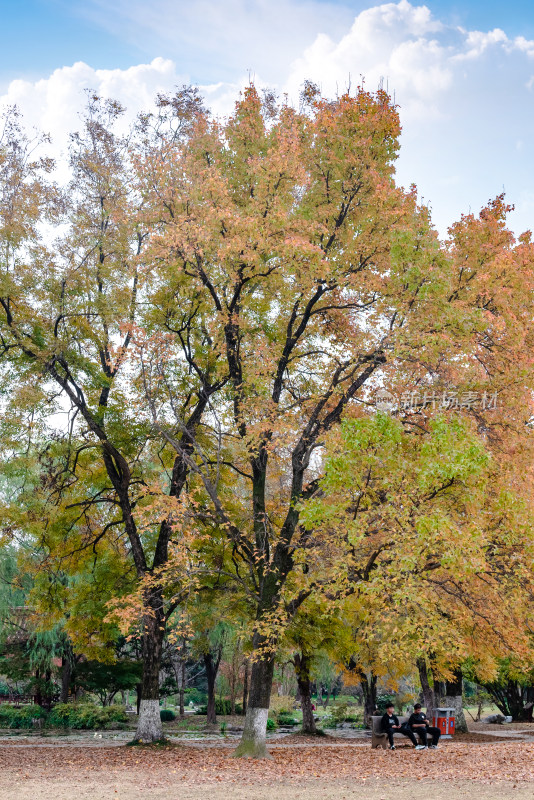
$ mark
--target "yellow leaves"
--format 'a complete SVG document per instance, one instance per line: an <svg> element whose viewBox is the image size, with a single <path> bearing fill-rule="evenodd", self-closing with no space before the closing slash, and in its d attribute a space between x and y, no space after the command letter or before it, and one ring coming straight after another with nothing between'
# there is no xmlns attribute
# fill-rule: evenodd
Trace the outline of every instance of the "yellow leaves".
<svg viewBox="0 0 534 800"><path fill-rule="evenodd" d="M425 435L406 434L397 420L379 415L372 419L348 417L339 430L330 436L322 497L305 504L301 519L315 532L332 539L340 530L338 560L346 567L352 589L343 604L347 622L355 629L353 649L373 665L382 663L391 647L398 653L420 647L434 653L435 665L459 662L469 655L495 667L495 658L509 650L520 654L528 650L527 619L533 582L527 564L531 562L531 549L520 533L526 509L521 498L500 494L508 479L487 456L482 445L460 420L431 419ZM509 547L510 528L515 528L517 548Z"/></svg>
<svg viewBox="0 0 534 800"><path fill-rule="evenodd" d="M521 437L501 434L513 421L518 431L532 409L531 296L534 256L528 236L516 247L503 222L507 209L500 197L476 219L469 215L453 226L448 248L440 248L426 208L418 208L415 190L397 189L392 177L400 130L398 112L385 92L346 94L330 102L309 87L306 112L262 102L254 87L248 87L229 121L215 121L195 105L184 131L133 136L128 145L111 128L119 110L97 104L73 152L77 181L70 189L69 230L54 258L40 249L24 272L10 248L21 243L27 221L28 242L36 243L34 224L43 189L28 172L20 195L13 179L22 162L13 160L9 188L18 204L15 216L0 206L0 224L9 253L0 281L18 315L14 324L3 309L2 334L17 356L5 388L11 394L10 443L17 443L15 412L41 411L41 425L57 409L48 384L69 385L74 410L69 437L80 439L79 451L50 447L51 475L39 466L37 482L22 495L24 514L12 504L10 520L46 547L55 566L64 559L80 585L58 591L58 601L82 614L85 604L94 608L84 634L93 634L112 591L106 624L129 633L157 624L152 600L184 606L175 631L190 636L191 604L202 579L204 588L235 578L235 605L255 604L265 585L273 591L259 608L256 632L270 650L290 622L293 602L313 589L304 606L322 625L344 601L346 629L357 628L362 651L383 657L384 636L410 652L423 640L441 657L447 647L457 657L477 648L468 640L474 628L496 638L513 616L522 619L517 576L528 573L528 512L496 494L504 475L490 465L479 442L499 440L499 453L526 466L506 476L511 485L532 483L531 446ZM487 390L487 375L495 376L506 403L492 421L487 413L461 429L450 420L431 423L430 412L406 414L405 424L368 412L371 391L378 386L407 390L432 383ZM501 620L493 610L501 585L511 608ZM129 573L133 543L142 550L137 582ZM178 473L185 489L179 500L171 496L170 483ZM155 548L163 524L173 544L168 550ZM87 575L102 587L97 598L83 592ZM330 448L327 475L317 494L325 447ZM156 551L165 564L147 568ZM335 434L343 410L348 422ZM37 423L25 420L31 436Z"/></svg>

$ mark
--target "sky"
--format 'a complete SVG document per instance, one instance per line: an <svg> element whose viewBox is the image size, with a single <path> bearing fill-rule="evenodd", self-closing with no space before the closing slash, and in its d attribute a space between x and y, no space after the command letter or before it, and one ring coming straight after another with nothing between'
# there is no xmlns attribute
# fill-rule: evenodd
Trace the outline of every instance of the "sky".
<svg viewBox="0 0 534 800"><path fill-rule="evenodd" d="M70 130L78 128L86 87L121 101L132 115L149 107L156 93L184 83L198 84L216 115L229 114L241 88L251 80L295 99L305 78L318 83L325 94L334 95L365 80L366 88L373 89L382 83L398 102L403 130L397 172L399 184L415 183L441 234L463 213L476 212L491 198L503 191L516 208L509 221L516 234L534 226L534 1L525 0L459 2L455 0L400 0L384 3L361 0L103 0L0 0L0 106L18 105L27 123L51 133L59 159L64 154Z"/></svg>

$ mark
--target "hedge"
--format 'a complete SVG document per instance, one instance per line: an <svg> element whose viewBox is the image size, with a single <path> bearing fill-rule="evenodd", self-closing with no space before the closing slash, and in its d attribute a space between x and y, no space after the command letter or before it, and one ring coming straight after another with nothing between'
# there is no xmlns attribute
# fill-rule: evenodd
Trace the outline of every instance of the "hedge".
<svg viewBox="0 0 534 800"><path fill-rule="evenodd" d="M280 712L277 717L278 724L284 726L298 725L298 720L291 714L286 712Z"/></svg>
<svg viewBox="0 0 534 800"><path fill-rule="evenodd" d="M221 715L229 715L232 713L231 708L231 701L226 699L216 699L215 706L216 714ZM195 714L200 715L207 715L207 705L202 705L196 710ZM235 713L239 715L243 713L242 704L236 702L235 707Z"/></svg>
<svg viewBox="0 0 534 800"><path fill-rule="evenodd" d="M77 729L95 729L120 727L128 721L125 707L120 705L113 705L106 707L100 707L90 703L78 704L56 704L49 713L38 705L29 705L17 707L9 704L0 704L0 727L9 728L31 729L35 725L34 720L41 720L41 725L45 727L57 727Z"/></svg>
<svg viewBox="0 0 534 800"><path fill-rule="evenodd" d="M47 724L52 727L63 727L77 729L111 728L127 722L128 719L124 705L112 705L105 707L100 707L90 703L82 704L56 704L48 716Z"/></svg>
<svg viewBox="0 0 534 800"><path fill-rule="evenodd" d="M0 704L0 727L16 729L16 728L25 729L30 729L34 726L33 719L45 719L49 715L45 710L38 706L30 705L17 707L9 704Z"/></svg>

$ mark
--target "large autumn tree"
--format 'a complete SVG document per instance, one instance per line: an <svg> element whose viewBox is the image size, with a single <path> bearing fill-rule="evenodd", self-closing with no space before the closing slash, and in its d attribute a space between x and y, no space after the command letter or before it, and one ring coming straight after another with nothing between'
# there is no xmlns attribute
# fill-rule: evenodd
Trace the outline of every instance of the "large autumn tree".
<svg viewBox="0 0 534 800"><path fill-rule="evenodd" d="M61 193L47 182L48 161L31 159L32 147L11 116L0 144L1 191L0 220L0 334L2 365L4 472L9 475L11 489L4 497L4 530L10 535L30 536L41 554L49 583L58 583L56 595L66 603L83 584L83 577L69 584L66 573L92 574L80 552L115 565L108 573L111 591L118 592L136 576L145 589L142 626L143 685L137 738L150 741L162 737L159 710L159 673L166 622L179 600L176 596L166 604L159 581L146 582L166 564L173 533L173 514L189 470L181 454L162 452L161 437L153 435L152 425L138 419L134 403L137 391L129 358L134 330L142 327L153 284L143 253L148 232L142 216L143 197L135 188L133 163L150 141L162 160L165 142L187 138L191 120L203 111L195 91L185 90L172 98L159 98L157 115L146 115L129 135L119 133L123 110L117 103L90 96L83 128L70 141L71 184ZM189 432L195 429L217 385L212 383L210 362L199 360L195 374L189 374L184 356L174 374L175 399L184 424L173 431L187 454ZM203 341L201 325L188 338ZM152 509L153 495L169 500Z"/></svg>
<svg viewBox="0 0 534 800"><path fill-rule="evenodd" d="M131 137L114 132L121 108L92 98L85 130L72 141L73 182L62 199L37 174L49 165L31 163L11 138L1 151L6 199L2 206L1 322L5 408L3 435L19 482L4 512L10 531L23 531L40 543L48 561L66 570L69 557L80 552L107 553L121 574L116 587L135 579L141 604L143 687L138 739L159 739L158 681L163 638L168 617L202 579L212 592L233 580L253 622L250 695L240 754L263 755L275 653L284 626L318 588L337 602L341 589L329 529L310 532L301 525L301 504L318 489L323 445L352 407L369 403L377 386L402 387L436 373L449 386L466 358L468 372L481 363L500 375L508 355L501 349L502 320L491 319L515 284L498 291L510 251L497 211L481 226L464 219L448 249L443 249L414 193L396 186L393 173L400 129L397 111L386 93L363 90L328 101L307 85L300 111L248 88L227 121L213 120L190 90L158 101L158 115L143 115ZM38 223L64 212L60 242L45 246ZM511 257L527 263L530 252L527 240ZM195 580L186 588L182 576L195 573Z"/></svg>
<svg viewBox="0 0 534 800"><path fill-rule="evenodd" d="M532 511L524 497L518 496L506 470L501 469L467 422L450 413L452 420L440 415L415 433L396 419L388 417L346 419L326 462L321 496L308 503L304 516L317 535L322 526L327 526L331 540L339 543L339 568L347 580L343 614L353 642L339 636L339 651L346 663L352 658L355 667L371 665L375 674L392 676L423 658L430 662L435 678L451 677L464 661L476 666L480 674L493 675L499 659L514 652L519 660L529 660L531 648L528 619L531 613L533 540L531 535ZM461 688L458 702L457 715L461 714Z"/></svg>
<svg viewBox="0 0 534 800"><path fill-rule="evenodd" d="M442 311L417 345L408 340L387 381L393 395L387 416L352 409L346 414L341 427L328 435L325 473L320 494L307 505L305 519L316 535L326 525L331 543L339 542L339 571L346 574L346 617L353 628L353 644L348 643L344 658L372 666L376 673L393 672L408 655L425 677L429 666L436 677L448 677L445 704L461 708L461 662L477 665L480 675L493 676L500 658L512 653L518 662L529 664L531 647L528 622L532 592L532 399L532 289L534 253L528 233L516 240L506 226L508 207L499 196L476 217L469 214L452 226L446 247L448 284Z"/></svg>
<svg viewBox="0 0 534 800"><path fill-rule="evenodd" d="M318 451L326 434L338 425L349 404L367 402L381 372L411 345L415 349L426 331L432 329L447 292L446 260L424 209L417 208L415 195L395 186L394 167L400 129L397 111L385 92L371 93L362 89L332 100L323 99L308 85L302 111L261 98L254 87L247 89L230 119L223 123L202 116L191 138L168 149L164 162L148 155L137 166L151 235L148 255L158 276L160 289L153 297L162 324L184 340L192 373L198 370L201 353L187 341L187 322L194 316L201 320L220 380L230 378L214 400L202 442L196 437L189 455L171 431L177 420L172 377L172 347L167 358L145 358L159 367L141 376L153 425L185 460L209 499L211 519L227 537L237 579L246 593L255 623L249 703L239 755L263 755L277 641L285 620L291 617L316 586L311 543L307 557L295 559L296 548L304 546L307 535L300 525L300 503L317 489Z"/></svg>

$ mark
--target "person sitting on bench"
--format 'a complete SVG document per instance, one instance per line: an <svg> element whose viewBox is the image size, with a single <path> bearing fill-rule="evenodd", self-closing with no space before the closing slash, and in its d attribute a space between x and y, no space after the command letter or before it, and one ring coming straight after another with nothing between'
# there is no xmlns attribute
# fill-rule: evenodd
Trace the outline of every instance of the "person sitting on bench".
<svg viewBox="0 0 534 800"><path fill-rule="evenodd" d="M437 747L441 733L438 728L430 726L426 715L421 709L421 704L418 703L414 705L414 711L411 715L407 724L410 729L419 736L421 743L416 749L426 749L428 740L426 735L431 734L432 738L431 750Z"/></svg>
<svg viewBox="0 0 534 800"><path fill-rule="evenodd" d="M414 747L418 744L412 731L405 726L401 726L397 717L394 713L394 705L391 703L386 706L386 712L382 717L381 724L381 728L383 732L387 733L390 747L391 750L395 750L395 747L393 737L394 733L400 733L410 738Z"/></svg>

